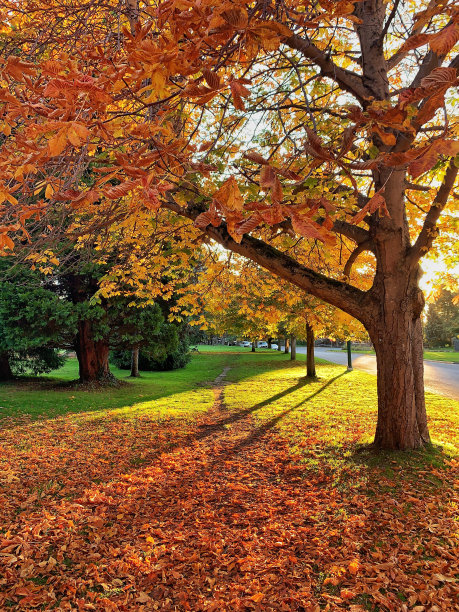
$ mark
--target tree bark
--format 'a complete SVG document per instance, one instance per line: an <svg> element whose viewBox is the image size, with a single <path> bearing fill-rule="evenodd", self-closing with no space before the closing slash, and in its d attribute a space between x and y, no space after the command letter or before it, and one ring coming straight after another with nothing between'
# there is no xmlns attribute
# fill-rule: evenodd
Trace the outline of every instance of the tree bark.
<svg viewBox="0 0 459 612"><path fill-rule="evenodd" d="M139 377L139 347L135 347L132 351L131 360L131 370L130 377Z"/></svg>
<svg viewBox="0 0 459 612"><path fill-rule="evenodd" d="M314 378L316 377L315 360L314 351L314 347L315 337L313 328L308 322L306 326L307 336L307 377Z"/></svg>
<svg viewBox="0 0 459 612"><path fill-rule="evenodd" d="M291 355L291 360L296 360L296 337L292 334L290 337Z"/></svg>
<svg viewBox="0 0 459 612"><path fill-rule="evenodd" d="M78 322L78 331L75 343L75 349L79 365L79 378L81 383L112 381L113 377L110 372L109 367L109 345L107 341L103 340L94 340L94 338L91 321L87 320L82 320Z"/></svg>
<svg viewBox="0 0 459 612"><path fill-rule="evenodd" d="M373 320L367 328L375 349L377 361L378 419L374 443L377 448L392 450L408 450L421 448L430 442L424 394L422 325L420 317L424 303L422 293L417 285L418 271L413 274L402 270L402 274L395 276L377 274L374 286L380 286Z"/></svg>
<svg viewBox="0 0 459 612"><path fill-rule="evenodd" d="M268 349L271 349L272 347L272 338L270 338L272 337L268 338L267 342L268 346Z"/></svg>
<svg viewBox="0 0 459 612"><path fill-rule="evenodd" d="M0 381L6 381L14 379L14 376L10 366L9 357L7 352L2 352L4 353L0 353Z"/></svg>
<svg viewBox="0 0 459 612"><path fill-rule="evenodd" d="M282 350L281 345L281 338L279 338L278 341L278 346L277 351L281 352L280 351Z"/></svg>
<svg viewBox="0 0 459 612"><path fill-rule="evenodd" d="M251 352L255 352L256 350L256 342L254 341L252 341Z"/></svg>
<svg viewBox="0 0 459 612"><path fill-rule="evenodd" d="M284 350L285 354L288 354L289 352L289 338L287 337L285 337L285 343Z"/></svg>

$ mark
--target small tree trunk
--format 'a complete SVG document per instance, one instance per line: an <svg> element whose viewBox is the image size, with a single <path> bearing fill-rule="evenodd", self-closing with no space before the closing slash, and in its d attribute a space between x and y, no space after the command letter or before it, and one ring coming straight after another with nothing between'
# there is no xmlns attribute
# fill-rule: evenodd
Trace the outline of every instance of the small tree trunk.
<svg viewBox="0 0 459 612"><path fill-rule="evenodd" d="M307 377L314 378L316 377L315 360L314 351L314 347L315 337L313 328L308 322L306 326L307 336Z"/></svg>
<svg viewBox="0 0 459 612"><path fill-rule="evenodd" d="M79 364L79 378L82 383L114 380L110 372L108 359L109 357L109 346L107 340L101 340L95 341L93 337L93 333L91 321L87 320L82 320L78 322L78 332L76 337L75 348Z"/></svg>
<svg viewBox="0 0 459 612"><path fill-rule="evenodd" d="M268 343L268 349L271 349L272 347L272 338L268 338L267 345Z"/></svg>
<svg viewBox="0 0 459 612"><path fill-rule="evenodd" d="M135 347L132 351L131 360L131 370L130 377L139 377L139 347Z"/></svg>
<svg viewBox="0 0 459 612"><path fill-rule="evenodd" d="M256 342L254 341L252 341L251 352L255 352L256 350Z"/></svg>
<svg viewBox="0 0 459 612"><path fill-rule="evenodd" d="M0 355L0 381L6 381L14 379L14 376L10 364L9 360L9 356L7 352L2 352Z"/></svg>
<svg viewBox="0 0 459 612"><path fill-rule="evenodd" d="M285 345L284 350L285 354L288 354L289 352L289 338L287 337L285 337Z"/></svg>
<svg viewBox="0 0 459 612"><path fill-rule="evenodd" d="M290 337L291 355L291 360L296 360L296 337L292 334Z"/></svg>
<svg viewBox="0 0 459 612"><path fill-rule="evenodd" d="M281 338L279 338L278 341L278 346L277 351L279 351L279 353L282 349L281 348Z"/></svg>

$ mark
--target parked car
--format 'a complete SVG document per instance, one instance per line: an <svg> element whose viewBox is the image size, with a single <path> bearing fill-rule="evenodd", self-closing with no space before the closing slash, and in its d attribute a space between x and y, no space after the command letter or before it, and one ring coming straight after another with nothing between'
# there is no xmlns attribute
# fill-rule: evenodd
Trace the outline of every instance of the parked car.
<svg viewBox="0 0 459 612"><path fill-rule="evenodd" d="M271 343L271 347L273 350L277 350L278 349L278 345L273 343L272 345Z"/></svg>
<svg viewBox="0 0 459 612"><path fill-rule="evenodd" d="M251 347L251 342L247 341L244 341L240 343L240 346L243 347Z"/></svg>
<svg viewBox="0 0 459 612"><path fill-rule="evenodd" d="M258 343L258 348L268 348L268 343L264 341Z"/></svg>

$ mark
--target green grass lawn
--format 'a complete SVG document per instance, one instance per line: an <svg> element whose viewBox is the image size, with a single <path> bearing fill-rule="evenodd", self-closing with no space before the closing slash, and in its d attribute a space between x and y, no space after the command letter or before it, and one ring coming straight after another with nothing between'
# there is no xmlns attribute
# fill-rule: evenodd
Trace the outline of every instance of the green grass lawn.
<svg viewBox="0 0 459 612"><path fill-rule="evenodd" d="M459 352L455 351L443 350L445 351L424 351L424 359L428 360L441 361L451 362L455 363L459 363Z"/></svg>
<svg viewBox="0 0 459 612"><path fill-rule="evenodd" d="M197 345L197 346L199 352L208 353L230 352L233 353L244 353L251 352L251 347L232 346L222 345ZM275 352L273 349L261 348L256 348L256 352L269 352L267 353Z"/></svg>
<svg viewBox="0 0 459 612"><path fill-rule="evenodd" d="M108 387L98 390L79 390L77 385L67 384L78 378L78 364L76 359L69 359L62 368L42 377L34 379L21 379L16 382L0 385L0 417L27 414L34 417L41 416L53 417L61 414L83 412L116 410L120 413L124 411L130 415L154 411L157 416L172 415L190 415L207 410L212 403L213 397L211 389L205 386L221 372L228 360L228 355L222 354L194 356L186 368L168 372L142 372L140 379L129 379L127 371L111 367L112 373L124 383L119 387Z"/></svg>
<svg viewBox="0 0 459 612"><path fill-rule="evenodd" d="M250 350L239 347L200 347L200 353L193 353L191 361L186 368L168 372L141 372L141 377L137 379L129 379L128 372L112 366L111 371L122 384L118 387L106 387L94 390L80 389L77 384L72 384L78 377L78 363L76 359L68 359L62 368L40 377L32 378L23 377L13 382L0 384L0 418L10 416L29 415L34 418L46 416L50 418L68 413L97 412L115 411L128 415L153 414L160 418L167 416L194 416L209 409L213 401L211 383L221 372L225 366L231 364L237 353L241 353L240 357L254 361ZM261 349L254 355L263 359L262 363L268 368L284 357L283 353Z"/></svg>
<svg viewBox="0 0 459 612"><path fill-rule="evenodd" d="M123 384L119 387L110 387L94 390L82 390L71 384L78 376L78 365L76 359L69 359L64 366L48 375L31 379L23 378L15 382L0 385L0 418L24 415L51 418L69 413L109 413L131 417L145 415L162 419L166 417L193 417L208 410L213 403L212 382L227 365L231 367L226 379L234 384L226 388L225 397L231 410L253 408L253 417L264 420L274 419L277 426L284 429L299 419L312 428L320 427L320 436L339 443L350 438L355 441L370 442L374 431L377 406L376 377L357 370L347 373L343 366L318 360L318 379L314 381L305 378L305 355L297 354L297 361L291 361L290 356L278 351L262 349L254 353L241 347L201 346L186 368L169 372L142 372L140 379L129 379L127 371L112 368L112 372ZM436 442L449 448L455 445L457 428L450 419L456 419L459 412L459 402L441 396L427 393L426 397L433 435Z"/></svg>

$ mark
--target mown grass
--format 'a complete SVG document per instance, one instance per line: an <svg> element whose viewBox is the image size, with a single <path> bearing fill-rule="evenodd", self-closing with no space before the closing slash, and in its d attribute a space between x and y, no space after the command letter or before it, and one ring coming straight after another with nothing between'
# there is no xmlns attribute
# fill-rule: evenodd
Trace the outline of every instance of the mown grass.
<svg viewBox="0 0 459 612"><path fill-rule="evenodd" d="M123 383L118 387L105 387L101 389L84 389L72 384L78 377L78 365L76 359L69 359L64 366L48 375L32 379L22 378L14 382L0 385L0 417L13 416L24 414L34 417L45 416L50 418L68 413L115 410L131 415L154 411L159 418L166 415L177 416L192 416L197 413L205 411L212 405L213 397L211 389L206 387L220 373L227 363L228 356L224 354L194 356L186 368L169 372L142 372L140 379L129 379L127 371L111 367L112 373Z"/></svg>
<svg viewBox="0 0 459 612"><path fill-rule="evenodd" d="M250 347L235 346L221 345L197 345L198 351L204 353L219 353L223 352L236 353L245 353L252 352ZM263 353L267 352L271 353L275 351L273 349L261 348L256 348L256 353L260 352Z"/></svg>
<svg viewBox="0 0 459 612"><path fill-rule="evenodd" d="M451 350L446 350L442 351L424 351L424 359L429 360L450 362L459 363L459 353Z"/></svg>
<svg viewBox="0 0 459 612"><path fill-rule="evenodd" d="M237 384L228 387L224 393L229 410L239 410L250 408L253 416L261 422L275 427L301 441L301 432L307 431L309 437L312 431L321 444L333 448L371 443L376 424L377 406L376 377L357 370L348 373L343 366L318 360L318 378L313 380L304 377L304 355L299 355L296 363L284 358L272 369L265 369L262 358L257 358L251 363L237 362L228 375L228 379ZM426 393L426 401L429 418L429 424L433 443L442 446L448 454L457 452L459 444L459 402L436 394Z"/></svg>
<svg viewBox="0 0 459 612"><path fill-rule="evenodd" d="M238 353L242 363L256 363L254 372L275 366L279 361L287 357L281 352L262 350L254 354L248 349L237 347L202 347L199 353L192 353L192 359L186 368L168 372L141 372L141 377L137 379L130 379L127 371L111 366L111 372L121 382L120 386L110 386L99 388L80 387L76 382L78 375L78 364L76 359L68 359L62 368L40 377L21 377L16 381L0 384L0 418L28 415L33 418L42 417L52 418L69 413L117 411L117 415L136 416L146 414L163 418L168 416L191 417L206 411L212 406L213 398L211 387L212 381L219 375L226 365L230 365Z"/></svg>
<svg viewBox="0 0 459 612"><path fill-rule="evenodd" d="M338 445L351 441L364 444L371 441L376 421L377 402L375 377L360 371L347 372L342 365L333 364L317 359L318 377L315 381L305 378L305 355L297 354L297 361L291 361L290 356L278 351L262 349L254 353L241 347L201 346L186 368L170 372L142 372L140 379L129 379L127 371L112 368L113 374L123 383L118 387L107 387L95 390L80 388L72 383L78 377L78 365L76 359L69 359L63 367L45 376L34 378L22 378L12 383L0 384L0 418L24 415L49 418L69 413L116 411L117 415L134 416L146 414L160 418L169 416L192 417L209 409L213 403L212 382L226 366L230 366L226 381L234 383L226 388L225 397L230 410L251 410L255 418L264 421L273 421L273 425L284 430L294 428L298 419L330 445ZM459 403L443 396L427 393L426 398L432 435L435 443L450 449L457 443Z"/></svg>

